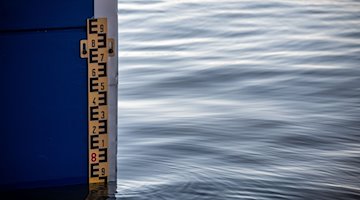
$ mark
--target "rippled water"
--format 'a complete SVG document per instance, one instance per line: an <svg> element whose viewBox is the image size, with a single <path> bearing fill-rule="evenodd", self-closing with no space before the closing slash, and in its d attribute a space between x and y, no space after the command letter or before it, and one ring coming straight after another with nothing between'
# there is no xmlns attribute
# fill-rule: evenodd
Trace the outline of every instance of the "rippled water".
<svg viewBox="0 0 360 200"><path fill-rule="evenodd" d="M121 199L281 199L360 199L360 2L347 0L289 1L191 0L147 1L119 0L119 36L120 40L119 55L119 141L117 197Z"/></svg>

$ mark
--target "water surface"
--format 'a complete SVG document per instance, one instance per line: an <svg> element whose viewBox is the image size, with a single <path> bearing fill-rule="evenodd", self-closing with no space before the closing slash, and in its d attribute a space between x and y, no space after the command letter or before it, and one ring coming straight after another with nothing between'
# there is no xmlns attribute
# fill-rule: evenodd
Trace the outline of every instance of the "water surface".
<svg viewBox="0 0 360 200"><path fill-rule="evenodd" d="M191 0L147 1L119 0L119 137L117 198L122 199L166 199L176 200L197 199L255 199L259 200L280 199L360 199L360 2L348 0L291 1Z"/></svg>

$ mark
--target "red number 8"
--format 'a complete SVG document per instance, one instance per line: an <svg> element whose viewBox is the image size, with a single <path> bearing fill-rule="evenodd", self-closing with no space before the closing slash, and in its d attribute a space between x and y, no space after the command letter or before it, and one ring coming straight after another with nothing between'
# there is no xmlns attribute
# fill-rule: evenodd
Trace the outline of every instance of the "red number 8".
<svg viewBox="0 0 360 200"><path fill-rule="evenodd" d="M91 156L91 161L94 162L96 161L96 153L92 153Z"/></svg>

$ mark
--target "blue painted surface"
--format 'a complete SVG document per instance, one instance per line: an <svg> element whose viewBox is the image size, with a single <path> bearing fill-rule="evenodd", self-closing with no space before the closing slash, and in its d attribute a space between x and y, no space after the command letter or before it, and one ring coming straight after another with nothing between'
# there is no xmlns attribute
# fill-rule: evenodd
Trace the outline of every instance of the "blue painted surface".
<svg viewBox="0 0 360 200"><path fill-rule="evenodd" d="M0 30L12 30L35 29L69 27L76 27L84 25L84 19L89 18L93 16L93 0L78 0L74 1L68 0L55 1L37 0L25 1L27 0L14 0L8 1L0 0Z"/></svg>
<svg viewBox="0 0 360 200"><path fill-rule="evenodd" d="M0 119L2 129L1 133L2 139L0 143L1 154L0 183L1 188L19 188L81 184L87 183L87 70L86 59L79 58L79 41L86 38L86 18L92 15L92 1L81 1L82 7L79 2L68 3L68 1L43 3L53 12L41 13L38 8L29 4L40 5L40 1L31 2L21 1L15 1L6 7L16 9L13 5L19 4L20 10L28 8L28 19L18 24L5 24L1 19L0 30L5 30L10 27L18 29L11 31L0 31L0 61L2 94L0 102L3 107ZM24 31L19 29L32 27L44 29L51 27L62 27L56 30ZM32 23L40 18L43 14L48 17L39 23ZM71 9L64 11L65 6L72 4ZM60 17L60 13L67 15L64 21ZM75 25L80 25L84 27L70 28ZM18 16L16 11L13 16L22 17L26 15ZM5 4L1 1L0 8ZM55 17L58 21L51 22ZM13 23L16 19L8 21Z"/></svg>

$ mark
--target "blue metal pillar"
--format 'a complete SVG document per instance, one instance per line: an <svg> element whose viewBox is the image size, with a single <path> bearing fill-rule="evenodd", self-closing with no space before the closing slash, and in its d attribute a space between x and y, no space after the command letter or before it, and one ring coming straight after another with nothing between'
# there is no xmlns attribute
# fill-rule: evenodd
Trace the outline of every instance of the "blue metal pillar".
<svg viewBox="0 0 360 200"><path fill-rule="evenodd" d="M14 0L10 1L0 1L0 85L2 89L0 100L1 111L0 116L0 151L0 188L22 188L65 185L74 184L86 184L88 180L87 153L87 66L86 60L79 57L79 41L86 37L86 20L94 15L93 0L81 0L73 1L67 0L57 1L35 0L30 1L22 0Z"/></svg>

